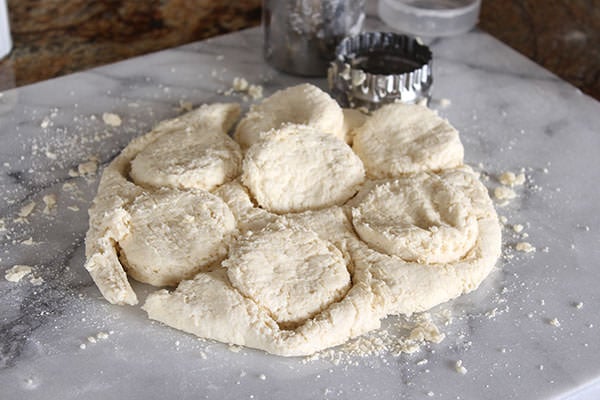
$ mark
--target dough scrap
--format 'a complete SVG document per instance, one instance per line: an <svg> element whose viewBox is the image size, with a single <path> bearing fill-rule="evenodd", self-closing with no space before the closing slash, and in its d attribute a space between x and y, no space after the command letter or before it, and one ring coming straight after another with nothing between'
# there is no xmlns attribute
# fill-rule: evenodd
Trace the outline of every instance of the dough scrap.
<svg viewBox="0 0 600 400"><path fill-rule="evenodd" d="M269 211L277 213L297 212L321 208L343 203L356 193L360 184L364 181L365 172L361 161L344 142L337 138L308 126L291 124L270 132L252 146L246 153L243 163L242 183L248 188L259 205Z"/></svg>
<svg viewBox="0 0 600 400"><path fill-rule="evenodd" d="M404 260L422 263L442 263L454 261L466 254L474 246L478 232L477 218L472 212L471 200L462 190L447 183L437 174L421 173L390 181L381 181L366 188L367 194L362 194L360 203L352 209L352 218L353 224L360 238L373 248L383 253L396 256Z"/></svg>
<svg viewBox="0 0 600 400"><path fill-rule="evenodd" d="M309 84L300 84L276 92L257 105L253 106L243 119L239 122L234 135L235 140L239 143L242 149L247 149L259 139L262 133L279 128L284 124L290 123L308 125L321 131L344 139L344 133L343 129L344 117L342 110L334 99L316 86Z"/></svg>
<svg viewBox="0 0 600 400"><path fill-rule="evenodd" d="M238 144L227 135L227 131L239 115L240 109L238 104L221 104L210 106L204 106L187 114L174 123L159 125L160 129L169 130L169 134L164 134L140 152L131 162L131 178L139 185L155 188L166 187L183 189L192 188L210 190L237 177L241 172L242 155Z"/></svg>
<svg viewBox="0 0 600 400"><path fill-rule="evenodd" d="M437 116L435 112L424 106L393 103L382 107L374 112L363 125L355 129L353 148L362 160L364 164L369 177L375 179L386 179L398 177L404 174L409 174L424 171L437 171L457 167L463 164L464 150L457 131L445 120Z"/></svg>
<svg viewBox="0 0 600 400"><path fill-rule="evenodd" d="M289 328L297 326L320 312L332 303L340 300L350 287L350 276L342 253L331 243L322 239L314 232L308 230L276 225L260 232L243 236L234 243L230 249L229 256L221 265L227 269L228 277L233 286L246 296L267 309L280 326Z"/></svg>
<svg viewBox="0 0 600 400"><path fill-rule="evenodd" d="M164 189L149 193L145 192L138 196L127 209L129 213L129 232L119 242L122 263L127 267L127 273L136 280L156 286L173 286L182 280L192 278L195 274L208 268L215 262L225 257L228 243L235 232L235 220L227 205L218 197L208 192L199 190L184 190Z"/></svg>
<svg viewBox="0 0 600 400"><path fill-rule="evenodd" d="M127 207L146 190L128 179L131 161L149 145L162 136L183 129L191 122L204 119L203 125L212 126L215 130L226 131L233 125L235 112L230 110L240 109L238 104L214 104L204 106L199 109L170 120L162 121L150 132L132 140L122 151L104 170L98 188L97 194L89 211L89 227L86 237L86 262L85 266L102 294L110 303L135 305L138 301L117 254L118 243L129 233L130 216Z"/></svg>

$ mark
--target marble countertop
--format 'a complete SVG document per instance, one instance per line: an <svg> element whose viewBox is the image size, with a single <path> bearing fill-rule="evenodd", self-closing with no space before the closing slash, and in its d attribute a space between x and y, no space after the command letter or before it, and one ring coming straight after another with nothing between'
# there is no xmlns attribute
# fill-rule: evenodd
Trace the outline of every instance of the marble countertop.
<svg viewBox="0 0 600 400"><path fill-rule="evenodd" d="M53 0L8 0L14 44L14 50L10 58L0 63L0 90L23 85L166 48L260 24L261 0L226 1L222 0L165 0L158 2L142 2L135 0L124 0L117 2L91 2L87 0L67 0L57 3ZM600 67L600 8L586 0L482 0L479 27L597 99L600 99L600 75L596 74ZM368 0L369 7L375 8L376 0Z"/></svg>
<svg viewBox="0 0 600 400"><path fill-rule="evenodd" d="M259 50L263 38L256 28L0 93L0 272L18 264L33 266L33 274L16 283L0 279L0 398L5 399L206 398L233 399L298 398L361 399L374 397L412 399L538 399L567 398L600 378L600 291L600 235L600 189L597 183L600 113L599 103L481 31L433 41L435 82L432 104L460 130L467 161L482 171L490 189L498 185L496 178L501 172L525 170L528 182L517 190L517 198L497 210L508 220L504 233L504 255L491 277L475 292L439 307L436 312L449 310L454 321L443 329L447 336L441 344L427 346L415 355L362 357L337 364L325 359L311 361L281 358L246 349L235 351L222 344L204 341L149 321L139 308L113 306L104 301L83 266L87 211L98 184L98 175L77 176L77 166L92 159L105 167L132 138L147 131L159 120L179 114L182 101L195 104L244 99L223 94L237 75L264 86L265 95L302 80L278 73L264 63ZM106 126L101 117L104 112L117 113L123 121L119 127ZM516 252L514 245L524 239L538 248L535 253ZM44 195L56 194L57 206L45 208ZM464 376L454 370L457 359L469 370ZM509 227L521 223L525 230L518 234ZM369 20L368 29L381 29L376 21ZM148 289L140 284L135 286L143 295ZM324 88L324 79L311 81Z"/></svg>

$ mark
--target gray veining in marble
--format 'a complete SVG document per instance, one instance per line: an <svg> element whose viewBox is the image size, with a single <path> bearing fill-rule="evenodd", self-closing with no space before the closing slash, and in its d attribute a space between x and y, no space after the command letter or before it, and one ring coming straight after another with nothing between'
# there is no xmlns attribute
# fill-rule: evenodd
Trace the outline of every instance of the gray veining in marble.
<svg viewBox="0 0 600 400"><path fill-rule="evenodd" d="M491 177L486 183L491 189L497 185L495 178L501 171L525 169L529 180L509 205L497 208L510 224L521 223L538 252L529 255L511 250L522 239L508 228L504 230L505 252L515 258L499 261L497 269L478 291L440 307L451 310L455 321L445 329L447 339L414 355L374 357L337 365L325 360L309 362L275 357L251 350L230 351L226 345L202 341L149 321L138 307L114 307L103 300L84 269L83 239L87 226L87 209L96 189L97 177L71 177L68 172L93 155L103 167L135 136L143 133L161 119L176 115L180 99L196 104L241 99L220 94L236 75L263 85L267 95L277 89L304 81L275 72L261 60L261 31L254 29L154 54L2 93L0 104L0 214L6 229L0 233L0 272L16 264L29 264L44 282L36 287L27 277L17 284L0 280L0 399L210 398L223 399L305 398L496 399L560 399L600 378L600 190L598 184L600 137L600 104L480 31L432 42L435 69L434 106L460 130L468 162ZM124 119L120 127L107 127L102 121L102 112L115 112ZM45 215L43 195L57 194L58 206ZM22 207L33 201L37 206L24 222L15 222ZM453 365L460 358L469 372L458 375ZM108 338L91 343L86 338L106 331ZM451 99L451 106L442 109L440 99ZM148 288L136 284L143 300ZM554 317L561 323L558 328L548 323ZM370 28L380 27L371 19Z"/></svg>

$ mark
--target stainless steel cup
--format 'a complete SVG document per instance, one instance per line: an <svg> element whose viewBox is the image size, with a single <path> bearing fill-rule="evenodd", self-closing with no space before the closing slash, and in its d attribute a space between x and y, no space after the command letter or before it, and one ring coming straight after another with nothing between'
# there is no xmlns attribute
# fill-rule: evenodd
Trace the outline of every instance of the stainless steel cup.
<svg viewBox="0 0 600 400"><path fill-rule="evenodd" d="M294 75L311 76L326 76L329 63L335 56L335 49L337 45L344 37L357 34L361 31L365 15L365 0L263 0L264 55L266 60L277 69Z"/></svg>

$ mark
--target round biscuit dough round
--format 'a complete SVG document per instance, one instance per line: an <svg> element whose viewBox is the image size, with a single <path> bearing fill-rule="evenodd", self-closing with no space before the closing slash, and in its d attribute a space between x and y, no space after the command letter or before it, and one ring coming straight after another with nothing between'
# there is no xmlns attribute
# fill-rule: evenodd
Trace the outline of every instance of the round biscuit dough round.
<svg viewBox="0 0 600 400"><path fill-rule="evenodd" d="M233 286L242 293L267 309L282 328L287 329L294 328L323 310L331 304L340 300L348 290L351 284L351 278L346 266L346 262L340 251L331 243L322 239L314 232L303 229L280 227L276 229L266 229L258 233L243 236L232 245L228 257L222 264L227 270L227 274Z"/></svg>
<svg viewBox="0 0 600 400"><path fill-rule="evenodd" d="M183 189L190 188L210 190L237 177L241 172L242 155L238 144L225 133L201 127L188 126L175 132L163 135L144 149L132 160L130 175L134 182L140 185L154 188L167 187Z"/></svg>
<svg viewBox="0 0 600 400"><path fill-rule="evenodd" d="M354 129L353 149L363 161L368 176L374 179L387 179L397 177L402 175L424 171L436 171L460 166L463 162L464 150L457 131L445 120L441 118L433 111L424 106L394 103L382 107L374 112L364 124Z"/></svg>
<svg viewBox="0 0 600 400"><path fill-rule="evenodd" d="M379 182L366 189L367 193L359 195L362 199L352 210L352 222L360 238L373 248L388 255L393 255L408 261L431 264L453 262L464 256L475 244L478 233L477 218L470 199L460 188L446 182L437 174L421 173L404 178Z"/></svg>
<svg viewBox="0 0 600 400"><path fill-rule="evenodd" d="M286 125L280 129L272 131L248 150L243 161L242 183L247 187L259 205L269 211L279 213L298 212L313 209L317 209L343 203L356 193L365 176L364 168L361 161L342 140L308 126L300 125Z"/></svg>
<svg viewBox="0 0 600 400"><path fill-rule="evenodd" d="M235 220L227 205L218 197L206 191L194 190L161 189L155 192L145 192L136 198L129 207L130 219L130 233L118 242L121 249L121 260L126 267L128 274L137 280L157 286L172 286L184 279L189 279L199 272L207 269L213 263L227 255L228 242L235 231Z"/></svg>
<svg viewBox="0 0 600 400"><path fill-rule="evenodd" d="M396 255L391 255L378 250L363 242L350 239L348 249L356 268L367 268L374 279L385 282L386 314L409 314L425 311L435 306L476 289L492 270L501 252L501 227L487 190L467 166L455 169L444 171L438 177L447 185L464 194L470 205L463 204L470 215L475 216L477 223L477 233L474 245L461 257L441 263L422 263L404 260Z"/></svg>
<svg viewBox="0 0 600 400"><path fill-rule="evenodd" d="M278 128L282 125L288 123L308 125L343 139L345 135L344 126L344 115L338 103L325 92L312 84L300 84L276 92L272 95L253 107L239 123L233 136L244 150L257 141L262 133Z"/></svg>

